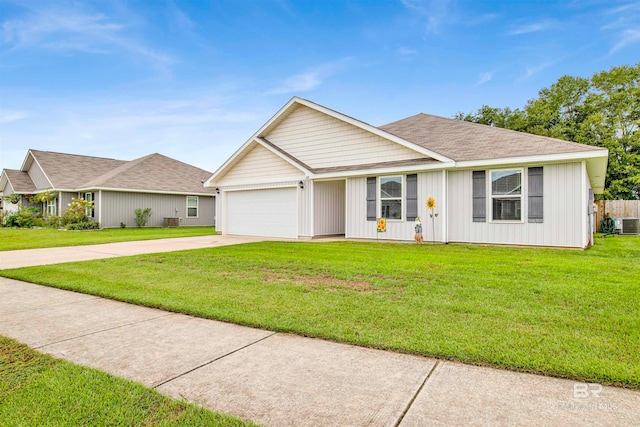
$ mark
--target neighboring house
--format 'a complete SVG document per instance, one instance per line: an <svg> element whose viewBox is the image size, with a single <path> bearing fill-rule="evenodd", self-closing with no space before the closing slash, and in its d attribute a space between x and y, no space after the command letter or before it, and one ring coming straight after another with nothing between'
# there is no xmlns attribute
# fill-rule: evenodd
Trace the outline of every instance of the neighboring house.
<svg viewBox="0 0 640 427"><path fill-rule="evenodd" d="M311 238L328 235L343 235L347 238L413 240L415 217L422 217L425 241L556 246L585 248L593 241L593 194L603 192L608 154L606 149L424 114L420 114L380 127L375 127L304 99L294 97L261 128L206 181L204 185L217 190L217 229L224 234L252 235L297 238ZM429 196L435 197L438 216L431 220L425 202ZM377 218L386 218L386 233L377 233Z"/></svg>
<svg viewBox="0 0 640 427"><path fill-rule="evenodd" d="M0 178L0 193L5 196L16 194L22 196L19 203L14 204L5 200L2 205L5 211L17 210L19 206L33 206L28 203L29 195L50 191L58 197L40 206L45 216L60 215L74 197L94 201L94 209L87 213L104 228L120 227L122 223L130 227L135 225L135 209L151 208L151 216L146 226L163 226L165 218L177 218L180 226L213 226L215 222L215 195L213 189L204 188L202 182L212 173L159 154L152 154L135 160L129 161L35 150L30 149L20 170L4 169Z"/></svg>

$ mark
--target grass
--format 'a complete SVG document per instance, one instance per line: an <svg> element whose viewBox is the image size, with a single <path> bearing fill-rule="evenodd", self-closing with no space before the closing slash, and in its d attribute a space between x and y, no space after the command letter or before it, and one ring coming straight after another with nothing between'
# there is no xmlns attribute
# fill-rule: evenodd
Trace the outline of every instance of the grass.
<svg viewBox="0 0 640 427"><path fill-rule="evenodd" d="M181 401L173 400L139 384L112 376L97 370L83 367L39 353L11 339L0 336L0 420L2 425L23 426L219 426L240 426L253 425L228 416L212 412Z"/></svg>
<svg viewBox="0 0 640 427"><path fill-rule="evenodd" d="M289 332L366 346L601 383L640 389L640 237L616 237L597 240L597 246L587 251L457 245L382 244L358 242L310 243L296 242L269 242L0 271L0 275L148 306L272 330Z"/></svg>
<svg viewBox="0 0 640 427"><path fill-rule="evenodd" d="M0 251L70 246L98 244L106 243L179 237L189 237L216 234L214 227L178 227L176 228L137 228L109 229L85 231L70 231L45 228L41 229L28 229L0 228Z"/></svg>

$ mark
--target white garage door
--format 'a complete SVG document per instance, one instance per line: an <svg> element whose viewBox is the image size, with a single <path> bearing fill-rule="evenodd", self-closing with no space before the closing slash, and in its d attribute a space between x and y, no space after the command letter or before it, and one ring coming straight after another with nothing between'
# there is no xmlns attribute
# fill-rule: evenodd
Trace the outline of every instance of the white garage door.
<svg viewBox="0 0 640 427"><path fill-rule="evenodd" d="M269 189L227 192L227 234L278 237L297 238L297 188L279 188L275 189Z"/></svg>

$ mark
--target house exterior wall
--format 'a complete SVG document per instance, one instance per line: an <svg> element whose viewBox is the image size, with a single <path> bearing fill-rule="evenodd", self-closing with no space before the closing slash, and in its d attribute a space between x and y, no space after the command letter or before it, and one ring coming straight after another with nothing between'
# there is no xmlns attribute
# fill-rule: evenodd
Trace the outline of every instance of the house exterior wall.
<svg viewBox="0 0 640 427"><path fill-rule="evenodd" d="M584 221L580 218L585 218L584 193L584 182L586 176L583 163L544 164L543 175L543 223L527 223L527 167L524 168L523 185L522 223L507 223L491 222L489 205L487 200L487 222L473 222L472 201L472 170L454 171L448 172L447 193L448 207L447 212L448 231L448 241L455 242L553 246L583 247ZM476 170L490 170L487 168L477 168Z"/></svg>
<svg viewBox="0 0 640 427"><path fill-rule="evenodd" d="M300 106L287 117L266 136L267 140L275 144L283 150L313 168L334 167L374 163L385 161L407 160L427 157L391 141L325 114L304 106Z"/></svg>
<svg viewBox="0 0 640 427"><path fill-rule="evenodd" d="M151 208L151 215L146 227L162 227L165 217L180 217L180 226L214 226L214 196L198 196L198 218L187 218L187 195L158 194L148 193L134 193L107 191L101 191L101 197L96 191L96 199L100 199L100 212L96 211L96 220L100 220L102 228L119 228L122 221L128 227L135 227L135 209L139 208L143 209Z"/></svg>
<svg viewBox="0 0 640 427"><path fill-rule="evenodd" d="M383 233L377 233L377 221L367 221L366 202L366 177L347 178L346 185L346 216L345 237L350 238L356 238L413 241L415 233L414 231L415 221L406 221L406 179L403 186L403 220L387 220L387 231ZM444 220L442 202L444 201L443 194L444 182L442 170L417 174L418 216L422 219L423 229L423 236L425 241L443 241L443 224ZM433 213L438 213L438 217L430 218L425 202L431 195L436 201L436 208ZM379 188L377 194L377 216L380 216Z"/></svg>
<svg viewBox="0 0 640 427"><path fill-rule="evenodd" d="M257 145L250 151L232 168L223 176L217 181L219 186L231 183L250 183L288 179L304 178L304 174L300 170L276 155L261 145Z"/></svg>
<svg viewBox="0 0 640 427"><path fill-rule="evenodd" d="M337 181L320 181L314 183L313 192L313 218L314 236L335 235L340 235L345 233L345 180Z"/></svg>
<svg viewBox="0 0 640 427"><path fill-rule="evenodd" d="M44 189L52 187L46 176L36 161L33 161L29 167L28 174L35 185L37 189Z"/></svg>

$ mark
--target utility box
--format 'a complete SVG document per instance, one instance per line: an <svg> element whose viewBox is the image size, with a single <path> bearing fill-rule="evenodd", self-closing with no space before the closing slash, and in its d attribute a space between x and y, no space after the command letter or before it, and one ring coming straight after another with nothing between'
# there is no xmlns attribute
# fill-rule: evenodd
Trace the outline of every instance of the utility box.
<svg viewBox="0 0 640 427"><path fill-rule="evenodd" d="M178 227L180 222L178 217L164 217L163 226L166 227Z"/></svg>

